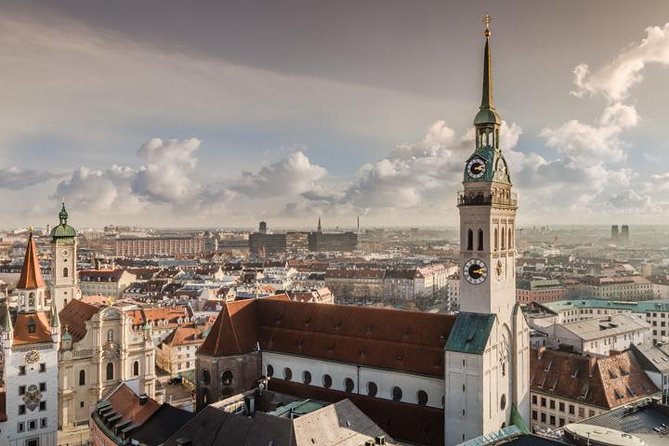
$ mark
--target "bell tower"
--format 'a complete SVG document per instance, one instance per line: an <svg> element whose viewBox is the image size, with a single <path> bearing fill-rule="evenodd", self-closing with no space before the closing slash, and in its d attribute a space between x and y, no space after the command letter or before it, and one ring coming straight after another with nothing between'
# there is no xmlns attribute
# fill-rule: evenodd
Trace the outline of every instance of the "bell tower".
<svg viewBox="0 0 669 446"><path fill-rule="evenodd" d="M458 194L457 204L460 215L460 312L447 341L445 351L445 445L451 446L498 430L513 424L526 431L529 417L529 328L515 298L515 222L517 203L500 143L501 118L494 106L491 51L490 46L490 16L485 16L485 41L481 106L474 120L476 134L474 152L465 162L463 188Z"/></svg>
<svg viewBox="0 0 669 446"><path fill-rule="evenodd" d="M483 81L481 106L474 120L476 137L475 150L465 163L463 189L458 194L458 206L460 214L461 306L462 311L481 313L493 313L507 317L511 314L515 300L515 221L517 202L501 147L499 137L501 118L495 108L493 94L492 64L490 46L490 18L486 16Z"/></svg>
<svg viewBox="0 0 669 446"><path fill-rule="evenodd" d="M58 310L62 310L69 301L81 298L80 291L78 285L77 262L77 234L75 229L67 223L68 217L64 202L59 213L59 224L52 229L51 234L51 281L50 288L52 301L55 303Z"/></svg>

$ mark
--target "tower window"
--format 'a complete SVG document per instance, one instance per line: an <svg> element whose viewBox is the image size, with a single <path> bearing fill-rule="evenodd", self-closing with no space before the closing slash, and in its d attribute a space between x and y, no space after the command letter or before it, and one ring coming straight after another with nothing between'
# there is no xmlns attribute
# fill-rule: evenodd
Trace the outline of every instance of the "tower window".
<svg viewBox="0 0 669 446"><path fill-rule="evenodd" d="M468 231L467 244L467 250L471 251L472 249L473 251L473 232L470 228Z"/></svg>
<svg viewBox="0 0 669 446"><path fill-rule="evenodd" d="M227 386L232 385L233 379L233 375L231 371L227 370L222 374L222 378L221 379L222 385Z"/></svg>
<svg viewBox="0 0 669 446"><path fill-rule="evenodd" d="M113 363L108 363L106 366L106 377L107 381L110 381L114 379L114 367Z"/></svg>
<svg viewBox="0 0 669 446"><path fill-rule="evenodd" d="M512 230L510 227L508 230L508 248L511 249L512 247Z"/></svg>
<svg viewBox="0 0 669 446"><path fill-rule="evenodd" d="M496 227L494 230L494 250L497 250L498 248L498 230Z"/></svg>
<svg viewBox="0 0 669 446"><path fill-rule="evenodd" d="M66 278L68 277L69 273L69 271L67 267L63 268L63 277Z"/></svg>
<svg viewBox="0 0 669 446"><path fill-rule="evenodd" d="M479 229L478 234L478 249L479 251L483 251L483 230L481 229Z"/></svg>
<svg viewBox="0 0 669 446"><path fill-rule="evenodd" d="M139 361L134 361L133 366L133 374L134 376L138 376L139 374L139 368L140 366Z"/></svg>
<svg viewBox="0 0 669 446"><path fill-rule="evenodd" d="M113 342L114 337L114 333L112 329L109 329L107 333L107 341L109 342Z"/></svg>
<svg viewBox="0 0 669 446"><path fill-rule="evenodd" d="M503 228L501 231L501 248L504 249L505 247L505 231Z"/></svg>
<svg viewBox="0 0 669 446"><path fill-rule="evenodd" d="M80 370L79 375L79 385L82 386L86 384L86 375L85 370Z"/></svg>

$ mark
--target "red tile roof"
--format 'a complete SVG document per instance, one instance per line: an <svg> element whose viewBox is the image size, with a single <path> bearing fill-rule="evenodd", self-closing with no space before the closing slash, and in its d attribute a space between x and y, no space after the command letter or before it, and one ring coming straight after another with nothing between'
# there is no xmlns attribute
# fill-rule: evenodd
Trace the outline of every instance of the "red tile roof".
<svg viewBox="0 0 669 446"><path fill-rule="evenodd" d="M149 397L144 404L140 404L140 397L132 391L126 384L121 384L118 388L113 391L106 399L111 405L116 413L122 415L124 420L130 420L135 424L141 425L143 423L160 408L160 404Z"/></svg>
<svg viewBox="0 0 669 446"><path fill-rule="evenodd" d="M633 401L656 393L658 390L645 373L631 352L627 351L607 357L594 357L546 349L545 351L531 350L531 391L572 400L608 409L619 407Z"/></svg>
<svg viewBox="0 0 669 446"><path fill-rule="evenodd" d="M37 250L32 232L31 231L28 241L21 274L18 282L15 288L22 289L32 289L43 288L45 287L45 283L42 277Z"/></svg>
<svg viewBox="0 0 669 446"><path fill-rule="evenodd" d="M405 371L412 373L443 377L444 369L444 358L443 349L456 317L449 315L360 307L294 302L270 298L258 299L225 303L210 333L198 353L213 356L237 355L254 351L258 342L261 349L303 356Z"/></svg>
<svg viewBox="0 0 669 446"><path fill-rule="evenodd" d="M86 335L86 321L90 320L100 309L100 307L75 299L72 299L59 313L59 318L63 327L67 326L67 329L75 342L80 340Z"/></svg>
<svg viewBox="0 0 669 446"><path fill-rule="evenodd" d="M50 321L47 312L39 311L41 312L23 313L18 313L14 322L13 345L25 345L41 343L52 342L51 334ZM35 326L32 331L30 326Z"/></svg>

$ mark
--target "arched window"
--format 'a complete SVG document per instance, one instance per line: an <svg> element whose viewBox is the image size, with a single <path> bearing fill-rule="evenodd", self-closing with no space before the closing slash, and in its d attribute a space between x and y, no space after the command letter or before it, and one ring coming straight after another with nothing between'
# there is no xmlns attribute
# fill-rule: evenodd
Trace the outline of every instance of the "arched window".
<svg viewBox="0 0 669 446"><path fill-rule="evenodd" d="M494 230L494 249L495 251L498 250L498 230L496 227Z"/></svg>
<svg viewBox="0 0 669 446"><path fill-rule="evenodd" d="M86 374L85 370L80 370L79 375L79 384L80 386L84 386L86 383Z"/></svg>
<svg viewBox="0 0 669 446"><path fill-rule="evenodd" d="M66 278L68 277L69 273L68 268L66 267L64 268L63 269L63 277Z"/></svg>
<svg viewBox="0 0 669 446"><path fill-rule="evenodd" d="M392 397L393 401L401 401L402 397L402 391L400 387L396 386L392 388Z"/></svg>
<svg viewBox="0 0 669 446"><path fill-rule="evenodd" d="M346 378L344 381L345 392L353 392L355 386L354 382L351 378Z"/></svg>
<svg viewBox="0 0 669 446"><path fill-rule="evenodd" d="M428 394L423 390L419 390L417 393L417 403L422 406L426 405L428 401Z"/></svg>
<svg viewBox="0 0 669 446"><path fill-rule="evenodd" d="M368 396L372 397L376 396L376 395L378 391L377 385L374 382L370 381L367 385L367 391Z"/></svg>
<svg viewBox="0 0 669 446"><path fill-rule="evenodd" d="M481 229L479 229L478 234L478 249L479 251L483 251L483 230Z"/></svg>
<svg viewBox="0 0 669 446"><path fill-rule="evenodd" d="M303 383L309 385L312 379L311 374L309 371L304 371L303 374Z"/></svg>
<svg viewBox="0 0 669 446"><path fill-rule="evenodd" d="M114 333L112 329L109 329L107 333L107 341L109 342L113 342L114 338Z"/></svg>
<svg viewBox="0 0 669 446"><path fill-rule="evenodd" d="M512 230L510 227L508 230L508 247L510 250L513 246L512 239Z"/></svg>
<svg viewBox="0 0 669 446"><path fill-rule="evenodd" d="M209 371L205 369L202 373L202 380L205 385L209 385L210 381L210 375Z"/></svg>
<svg viewBox="0 0 669 446"><path fill-rule="evenodd" d="M502 228L501 233L501 249L505 249L506 245L505 244L505 232L504 228Z"/></svg>
<svg viewBox="0 0 669 446"><path fill-rule="evenodd" d="M203 394L202 400L204 405L208 405L210 398L208 389L204 389Z"/></svg>
<svg viewBox="0 0 669 446"><path fill-rule="evenodd" d="M268 364L267 367L267 375L268 377L272 377L274 375L274 371L273 366Z"/></svg>
<svg viewBox="0 0 669 446"><path fill-rule="evenodd" d="M139 376L139 370L140 366L139 361L134 361L133 366L133 376Z"/></svg>
<svg viewBox="0 0 669 446"><path fill-rule="evenodd" d="M290 368L286 367L283 372L284 374L284 379L288 381L291 381L292 379L292 371Z"/></svg>
<svg viewBox="0 0 669 446"><path fill-rule="evenodd" d="M473 233L472 229L470 229L468 230L467 243L467 250L471 251L472 249L473 251Z"/></svg>
<svg viewBox="0 0 669 446"><path fill-rule="evenodd" d="M322 383L324 387L329 389L332 385L332 379L330 375L326 374L324 374L322 379Z"/></svg>
<svg viewBox="0 0 669 446"><path fill-rule="evenodd" d="M228 386L232 384L233 379L233 375L231 371L230 370L226 370L222 375L221 380L222 385L224 386Z"/></svg>
<svg viewBox="0 0 669 446"><path fill-rule="evenodd" d="M506 406L506 395L504 394L501 396L500 405L501 410L504 410Z"/></svg>
<svg viewBox="0 0 669 446"><path fill-rule="evenodd" d="M111 362L106 365L106 380L109 381L113 380L114 378L114 366Z"/></svg>

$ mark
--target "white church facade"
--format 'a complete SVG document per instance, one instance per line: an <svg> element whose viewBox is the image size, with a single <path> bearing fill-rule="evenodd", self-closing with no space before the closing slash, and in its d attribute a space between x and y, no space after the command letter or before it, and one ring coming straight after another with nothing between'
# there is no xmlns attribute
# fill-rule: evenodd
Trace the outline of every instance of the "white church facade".
<svg viewBox="0 0 669 446"><path fill-rule="evenodd" d="M486 23L482 103L475 119L476 143L472 156L465 162L463 188L458 197L461 241L460 258L460 313L455 316L373 308L291 302L282 297L226 302L210 333L197 354L197 408L201 409L210 403L247 389L261 377L269 377L269 390L326 400L349 398L394 439L418 444L455 445L513 424L526 428L529 417L529 328L515 298L515 220L517 204L499 138L501 119L494 106L491 69L490 31Z"/></svg>

